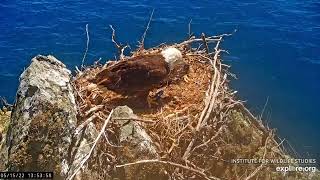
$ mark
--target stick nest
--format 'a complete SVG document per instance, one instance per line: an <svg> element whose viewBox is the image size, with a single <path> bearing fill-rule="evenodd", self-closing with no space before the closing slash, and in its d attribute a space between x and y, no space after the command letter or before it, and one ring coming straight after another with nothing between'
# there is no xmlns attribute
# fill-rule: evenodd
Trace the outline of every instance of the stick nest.
<svg viewBox="0 0 320 180"><path fill-rule="evenodd" d="M161 159L124 163L120 161L121 157L117 150L123 147L117 147L119 140L116 133L120 126L115 122L110 122L106 129L107 138L101 140L100 160L105 159L104 166L100 165L93 156L87 164L97 171L97 178L106 177L106 173L111 177L116 177L115 169L127 166L133 166L137 164L154 164L158 163L162 170L155 170L156 178L170 179L250 179L254 177L274 178L282 175L275 173L274 166L269 164L233 164L230 160L240 158L256 159L271 158L285 158L284 154L275 140L273 132L263 127L260 122L245 109L241 101L236 100L235 92L228 87L228 77L234 77L228 70L229 66L222 63L220 56L225 50L220 49L220 44L224 38L232 34L207 37L203 34L198 38L192 36L188 40L172 45L182 51L184 60L189 67L188 73L182 77L178 70L170 77L168 85L160 89L163 93L158 103L150 108L142 109L135 106L136 101L107 90L94 89L90 88L88 80L94 77L102 68L116 62L110 61L106 64L95 63L93 66L87 67L76 75L74 82L79 110L79 126L89 120L93 122L99 131L102 127L111 110L120 105L128 105L140 117L132 120L140 123L151 137ZM147 50L142 47L132 52L132 56L157 53L166 48L166 44L161 45ZM125 61L123 50L119 49L121 59ZM159 93L158 89L151 92L151 97ZM133 179L145 179L141 176Z"/></svg>

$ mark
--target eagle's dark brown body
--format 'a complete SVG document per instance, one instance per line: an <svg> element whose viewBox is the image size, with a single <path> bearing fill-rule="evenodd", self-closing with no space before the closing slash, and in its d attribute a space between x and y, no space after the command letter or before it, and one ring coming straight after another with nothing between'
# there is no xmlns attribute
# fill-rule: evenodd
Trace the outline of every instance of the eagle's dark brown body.
<svg viewBox="0 0 320 180"><path fill-rule="evenodd" d="M94 83L100 87L104 87L115 92L124 95L135 96L147 96L149 93L149 91L159 86L163 80L167 77L170 72L168 64L164 58L161 54L157 55L146 55L134 57L129 59L120 61L104 69L98 73L94 79Z"/></svg>

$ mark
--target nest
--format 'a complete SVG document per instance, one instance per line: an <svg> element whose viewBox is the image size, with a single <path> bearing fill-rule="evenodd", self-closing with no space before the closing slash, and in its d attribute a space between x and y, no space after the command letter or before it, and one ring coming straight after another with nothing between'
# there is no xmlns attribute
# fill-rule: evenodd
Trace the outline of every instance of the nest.
<svg viewBox="0 0 320 180"><path fill-rule="evenodd" d="M144 109L135 106L135 101L127 97L122 96L111 91L88 88L90 84L88 80L92 78L105 66L110 65L111 61L104 65L97 63L78 72L74 82L77 94L77 100L79 108L79 125L92 120L98 130L103 130L104 121L115 107L122 105L128 105L140 117L132 120L140 123L151 137L161 158L156 160L146 160L124 164L119 161L121 154L116 153L118 139L117 134L118 124L110 121L106 129L109 139L101 141L104 143L102 152L106 154L108 168L97 168L101 179L101 174L105 173L111 176L117 168L139 164L158 163L164 170L167 179L218 179L223 178L230 179L239 178L250 179L257 176L268 177L273 171L269 165L263 164L256 164L245 166L238 166L229 161L234 158L275 158L284 157L284 153L280 149L273 137L273 132L265 128L244 107L241 101L236 100L235 92L228 87L229 77L235 77L228 70L229 66L222 63L220 56L225 50L220 49L220 45L223 39L231 34L207 37L203 34L198 38L192 36L186 41L171 45L179 49L183 54L184 61L189 65L189 72L182 77L179 72L170 77L171 83L161 89L162 93L160 100L157 105ZM154 48L146 49L142 46L134 52L132 52L132 56L156 53L168 46L163 44ZM158 89L150 93L152 97L159 93ZM120 57L124 58L123 49L119 49ZM94 159L87 163L94 165ZM112 38L115 43L114 32ZM118 49L122 47L116 43Z"/></svg>

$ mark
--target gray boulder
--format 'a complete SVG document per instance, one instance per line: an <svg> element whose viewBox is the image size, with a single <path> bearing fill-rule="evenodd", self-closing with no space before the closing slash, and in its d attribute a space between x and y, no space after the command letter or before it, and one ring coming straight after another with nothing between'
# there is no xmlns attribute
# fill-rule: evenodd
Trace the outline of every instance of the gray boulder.
<svg viewBox="0 0 320 180"><path fill-rule="evenodd" d="M103 155L104 149L110 145L103 141L104 137L101 138L90 157L84 165L80 164L86 157L90 151L92 144L88 146L89 143L95 141L99 133L92 122L83 128L79 134L84 134L77 138L77 145L73 148L78 150L74 154L75 157L70 169L68 179L72 177L75 179L111 179L115 178L122 179L140 179L149 179L156 176L153 172L158 172L159 168L152 165L139 165L116 169L116 172L109 174L104 174L103 171L108 172L112 172L110 164L104 164L100 156ZM120 106L115 108L111 117L112 124L113 123L119 124L119 145L112 141L113 146L116 146L118 157L121 164L133 162L146 159L159 159L156 149L150 137L143 128L140 123L133 120L138 118L128 106ZM99 159L99 161L95 161L95 159ZM91 163L91 167L87 165Z"/></svg>
<svg viewBox="0 0 320 180"><path fill-rule="evenodd" d="M156 150L156 148L151 138L144 129L139 122L133 120L138 118L128 106L120 106L115 109L113 114L112 119L120 124L120 146L124 147L119 149L119 154L121 154L121 158L120 161L122 164L135 162L141 160L154 159L158 159L160 158ZM147 164L140 165L128 166L118 170L119 179L159 179L161 168L160 170L159 166Z"/></svg>
<svg viewBox="0 0 320 180"><path fill-rule="evenodd" d="M10 171L53 171L55 175L55 179L64 179L69 169L70 147L72 141L72 137L76 124L76 105L72 87L70 83L71 81L71 72L67 70L64 64L52 56L42 56L40 55L33 58L31 64L23 73L20 78L20 84L17 92L16 103L12 113L11 119L5 144L2 151L7 160L6 163L6 169Z"/></svg>

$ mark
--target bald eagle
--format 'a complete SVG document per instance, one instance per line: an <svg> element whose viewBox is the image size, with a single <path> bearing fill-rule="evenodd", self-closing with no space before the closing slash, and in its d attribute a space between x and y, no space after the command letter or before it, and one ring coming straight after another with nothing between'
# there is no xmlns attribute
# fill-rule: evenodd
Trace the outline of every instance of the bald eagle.
<svg viewBox="0 0 320 180"><path fill-rule="evenodd" d="M168 76L177 64L184 63L181 52L177 48L170 47L158 53L147 55L141 55L134 57L129 58L118 62L105 68L96 74L92 82L97 85L101 89L106 88L124 96L134 96L139 98L150 106L150 103L148 97L150 91L161 86L161 84Z"/></svg>

